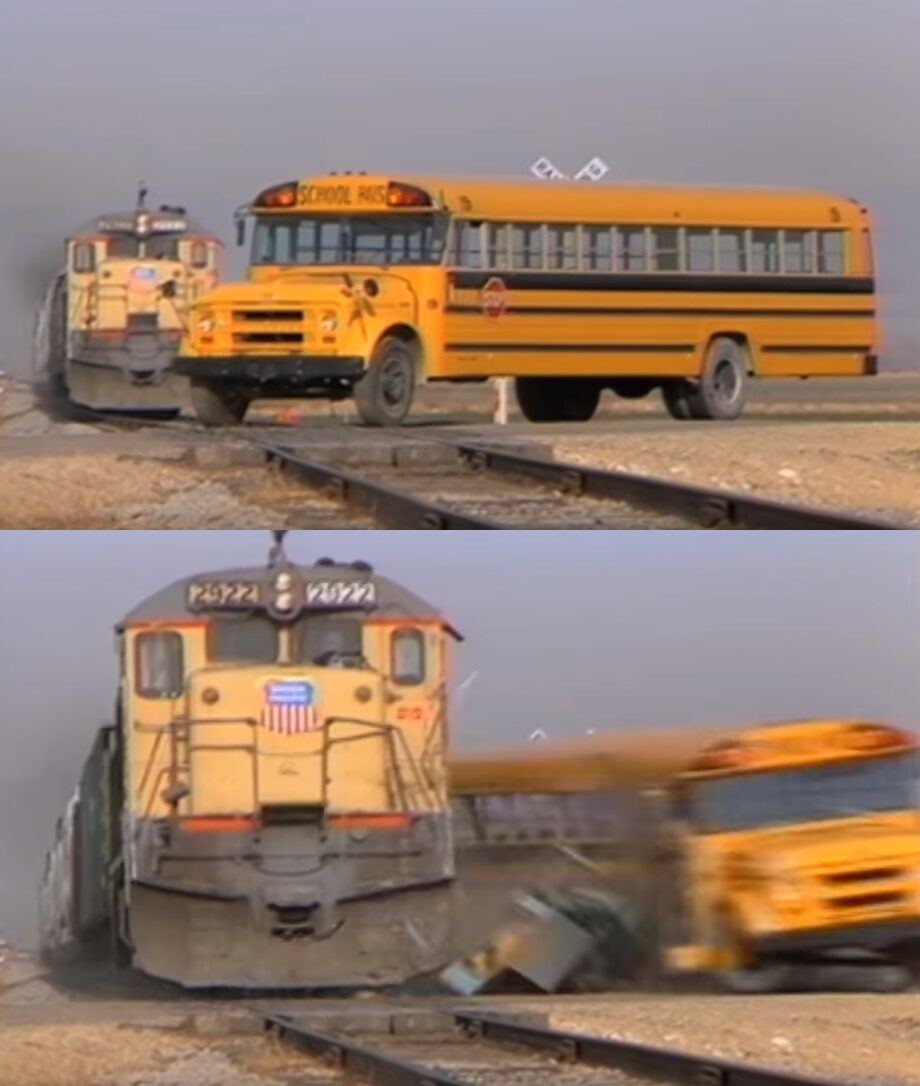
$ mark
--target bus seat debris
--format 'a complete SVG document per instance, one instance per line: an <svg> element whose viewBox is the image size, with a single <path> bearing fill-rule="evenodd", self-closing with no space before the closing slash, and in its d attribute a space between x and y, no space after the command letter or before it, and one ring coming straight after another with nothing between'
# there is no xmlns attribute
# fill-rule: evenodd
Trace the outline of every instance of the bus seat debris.
<svg viewBox="0 0 920 1086"><path fill-rule="evenodd" d="M515 896L510 917L496 929L488 940L468 955L451 963L441 972L440 981L454 993L465 996L523 989L552 993L592 989L635 977L643 962L642 942L632 910L621 899L588 891L573 891L565 893L526 892Z"/></svg>

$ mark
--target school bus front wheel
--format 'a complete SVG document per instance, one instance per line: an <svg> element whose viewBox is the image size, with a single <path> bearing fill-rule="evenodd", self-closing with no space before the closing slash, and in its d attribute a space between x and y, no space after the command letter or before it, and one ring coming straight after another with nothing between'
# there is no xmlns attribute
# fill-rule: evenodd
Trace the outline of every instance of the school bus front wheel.
<svg viewBox="0 0 920 1086"><path fill-rule="evenodd" d="M354 401L359 416L366 425L377 427L399 426L406 418L412 406L417 378L418 361L416 345L393 335L383 338L375 349L371 362L363 376L354 385Z"/></svg>
<svg viewBox="0 0 920 1086"><path fill-rule="evenodd" d="M219 427L236 425L242 422L247 412L251 398L245 391L230 385L194 377L190 383L190 399L196 418L206 426Z"/></svg>

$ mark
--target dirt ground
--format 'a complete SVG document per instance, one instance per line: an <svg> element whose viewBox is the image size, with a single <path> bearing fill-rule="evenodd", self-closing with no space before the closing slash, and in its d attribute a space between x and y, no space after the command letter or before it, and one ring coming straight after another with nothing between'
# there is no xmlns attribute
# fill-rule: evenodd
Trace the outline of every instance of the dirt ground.
<svg viewBox="0 0 920 1086"><path fill-rule="evenodd" d="M920 993L888 994L826 993L751 997L703 995L661 997L622 995L563 1002L550 1013L552 1026L782 1068L869 1086L913 1086L920 1083Z"/></svg>
<svg viewBox="0 0 920 1086"><path fill-rule="evenodd" d="M920 422L830 423L734 429L729 425L705 428L677 426L673 433L629 433L557 438L554 449L557 459L605 468L613 468L810 504L837 506L865 515L886 515L913 526L920 525Z"/></svg>
<svg viewBox="0 0 920 1086"><path fill-rule="evenodd" d="M0 1029L0 1081L5 1086L285 1086L292 1082L328 1081L330 1076L298 1054L255 1035L215 1040L134 1025L30 1025Z"/></svg>
<svg viewBox="0 0 920 1086"><path fill-rule="evenodd" d="M319 527L364 526L345 519L339 504L262 469L199 468L179 462L163 462L111 455L17 457L0 461L0 529L181 529Z"/></svg>

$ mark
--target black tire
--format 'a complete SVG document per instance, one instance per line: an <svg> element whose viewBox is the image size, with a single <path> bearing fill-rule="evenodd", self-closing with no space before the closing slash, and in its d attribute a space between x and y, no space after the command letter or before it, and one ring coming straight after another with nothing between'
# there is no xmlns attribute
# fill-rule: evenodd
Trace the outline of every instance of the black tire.
<svg viewBox="0 0 920 1086"><path fill-rule="evenodd" d="M712 341L708 349L701 374L688 399L691 418L708 420L727 421L737 419L742 413L747 400L749 388L748 360L745 348L734 340L727 337L718 337Z"/></svg>
<svg viewBox="0 0 920 1086"><path fill-rule="evenodd" d="M193 379L190 384L190 400L197 419L207 426L218 427L237 425L243 421L251 401L249 396L242 390L200 379Z"/></svg>
<svg viewBox="0 0 920 1086"><path fill-rule="evenodd" d="M690 399L695 390L693 386L689 381L681 379L666 381L662 386L662 398L668 414L675 420L684 421L692 418Z"/></svg>
<svg viewBox="0 0 920 1086"><path fill-rule="evenodd" d="M643 378L622 378L611 382L609 386L618 397L629 400L645 398L657 387L657 381Z"/></svg>
<svg viewBox="0 0 920 1086"><path fill-rule="evenodd" d="M789 967L783 963L765 962L753 958L746 966L716 970L713 978L719 987L734 994L765 994L781 990L789 981ZM718 944L727 949L737 947L737 936L735 930L728 917L719 917L716 922L715 938Z"/></svg>
<svg viewBox="0 0 920 1086"><path fill-rule="evenodd" d="M414 397L417 375L417 356L413 346L396 337L391 336L383 338L376 348L370 366L354 387L354 399L359 416L365 425L375 427L393 427L401 425L409 413Z"/></svg>
<svg viewBox="0 0 920 1086"><path fill-rule="evenodd" d="M524 417L530 422L584 422L592 418L598 406L601 389L599 382L589 378L546 378L522 377L516 379L515 387L518 403Z"/></svg>

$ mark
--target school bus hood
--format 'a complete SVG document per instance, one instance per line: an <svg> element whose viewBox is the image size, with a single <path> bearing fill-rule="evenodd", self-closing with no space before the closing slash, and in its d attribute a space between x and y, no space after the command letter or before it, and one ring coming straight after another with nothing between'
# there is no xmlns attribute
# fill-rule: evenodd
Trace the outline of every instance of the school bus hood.
<svg viewBox="0 0 920 1086"><path fill-rule="evenodd" d="M765 870L812 871L854 869L894 865L920 870L920 829L915 825L858 822L841 823L835 821L820 829L781 831L759 835L755 840L751 840L736 854L741 866Z"/></svg>
<svg viewBox="0 0 920 1086"><path fill-rule="evenodd" d="M341 279L301 276L295 279L273 280L269 283L235 283L218 286L198 301L198 308L213 307L217 308L240 307L272 309L276 305L290 306L342 304L351 299L351 293Z"/></svg>

